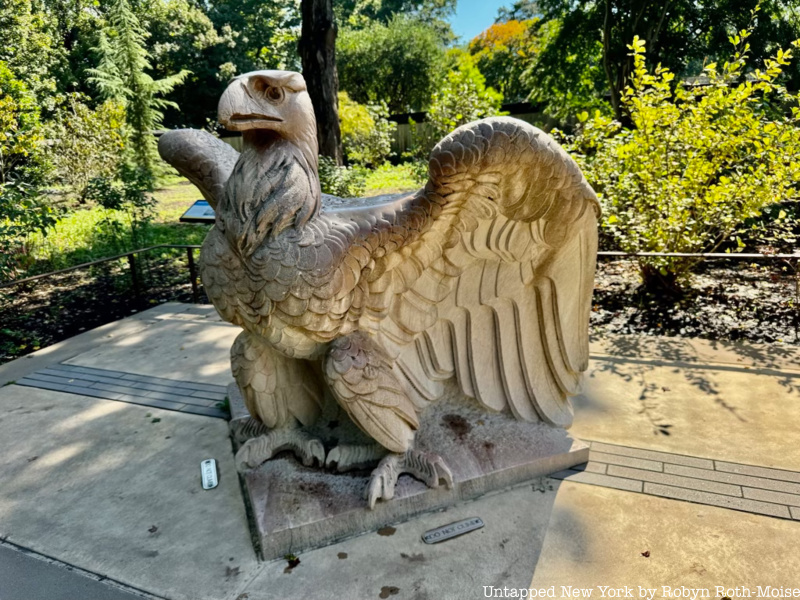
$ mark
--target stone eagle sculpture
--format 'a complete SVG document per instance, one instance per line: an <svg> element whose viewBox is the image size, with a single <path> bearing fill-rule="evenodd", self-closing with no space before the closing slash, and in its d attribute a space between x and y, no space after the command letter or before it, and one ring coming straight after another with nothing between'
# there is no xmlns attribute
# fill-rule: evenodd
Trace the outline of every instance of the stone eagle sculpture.
<svg viewBox="0 0 800 600"><path fill-rule="evenodd" d="M164 134L158 143L161 156L192 181L216 210L216 222L201 247L201 274L206 293L223 319L242 328L231 350L232 371L250 414L269 430L241 446L236 457L239 468L256 467L282 449L293 451L305 464L336 465L340 471L377 463L366 492L369 504L392 497L398 476L407 472L433 487L452 484L451 472L441 457L413 449L422 410L442 396L444 380L455 377L462 392L488 411L507 411L519 420L569 427L573 416L569 396L576 394L588 360L588 329L597 245L598 200L574 161L547 134L515 118L490 118L463 125L439 142L430 154L428 184L415 193L346 200L322 194L318 176L318 147L314 113L303 77L295 72L257 71L234 78L219 101L218 120L226 129L243 132L242 154L207 132L181 129ZM305 430L320 416L325 386L353 422L376 443L370 446L337 446L326 453L323 444Z"/></svg>

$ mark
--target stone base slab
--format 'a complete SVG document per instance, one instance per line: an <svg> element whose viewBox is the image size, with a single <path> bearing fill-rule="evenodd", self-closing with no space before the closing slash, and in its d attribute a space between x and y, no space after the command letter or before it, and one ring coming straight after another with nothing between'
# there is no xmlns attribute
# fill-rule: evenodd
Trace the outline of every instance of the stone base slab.
<svg viewBox="0 0 800 600"><path fill-rule="evenodd" d="M319 467L305 468L291 455L285 453L242 475L242 481L256 550L267 560L323 546L467 500L588 462L589 446L569 436L566 431L540 423L523 423L506 414L488 413L473 402L453 392L427 409L420 418L421 425L416 437L416 449L439 454L452 471L454 482L453 489L431 489L406 474L400 477L392 501L379 501L374 510L370 510L364 497L370 474L369 470L335 474ZM231 432L237 445L256 430L244 407L237 389L232 385L229 394L232 415ZM325 439L327 450L332 441Z"/></svg>

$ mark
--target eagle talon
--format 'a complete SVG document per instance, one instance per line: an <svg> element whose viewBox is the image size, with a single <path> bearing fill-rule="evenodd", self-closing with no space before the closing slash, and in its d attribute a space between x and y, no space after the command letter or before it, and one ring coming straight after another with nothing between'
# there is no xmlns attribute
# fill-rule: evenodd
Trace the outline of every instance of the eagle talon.
<svg viewBox="0 0 800 600"><path fill-rule="evenodd" d="M342 444L335 447L329 452L325 461L325 467L332 470L334 469L339 473L373 466L386 455L386 450L378 444L351 445L347 444Z"/></svg>
<svg viewBox="0 0 800 600"><path fill-rule="evenodd" d="M241 446L235 457L235 463L238 471L242 473L249 469L256 468L283 450L290 450L300 459L304 466L309 467L315 463L321 466L325 463L325 451L322 442L297 429L276 429L255 438L250 439Z"/></svg>
<svg viewBox="0 0 800 600"><path fill-rule="evenodd" d="M394 496L396 483L401 474L408 474L423 482L432 489L437 489L443 479L447 489L453 489L453 481L452 472L439 455L413 450L409 450L402 454L391 453L385 457L371 474L370 481L365 491L365 497L368 502L370 509L374 509L378 499L391 500Z"/></svg>

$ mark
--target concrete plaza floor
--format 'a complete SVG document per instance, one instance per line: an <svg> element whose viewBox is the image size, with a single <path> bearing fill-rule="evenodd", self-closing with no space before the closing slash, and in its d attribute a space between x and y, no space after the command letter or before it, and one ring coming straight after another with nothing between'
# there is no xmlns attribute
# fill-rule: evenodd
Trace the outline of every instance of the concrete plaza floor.
<svg viewBox="0 0 800 600"><path fill-rule="evenodd" d="M114 399L14 384L58 364L215 386L229 384L228 349L238 330L221 322L209 306L166 304L80 335L0 368L0 416L0 599L139 597L248 600L276 598L483 598L488 586L515 588L556 586L556 597L561 597L561 586L655 588L662 598L664 586L708 589L764 586L800 588L800 511L800 495L792 487L800 472L800 352L793 347L723 344L695 340L618 337L594 341L585 394L577 399L573 436L596 442L587 472L560 479L547 478L300 555L300 564L291 570L285 561L259 562L254 554L225 420ZM485 528L442 544L427 546L419 538L428 529L475 515L484 519ZM220 468L220 486L208 492L200 487L199 462L214 457ZM692 502L647 493L658 486L685 490ZM783 519L756 513L762 507L783 506ZM735 498L739 511L716 505L713 498ZM708 465L703 483L690 470ZM762 495L748 505L746 489Z"/></svg>

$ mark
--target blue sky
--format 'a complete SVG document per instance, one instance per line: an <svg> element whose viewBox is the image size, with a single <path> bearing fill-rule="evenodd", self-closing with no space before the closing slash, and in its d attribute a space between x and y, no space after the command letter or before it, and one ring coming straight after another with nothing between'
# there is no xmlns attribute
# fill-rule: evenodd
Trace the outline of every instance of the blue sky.
<svg viewBox="0 0 800 600"><path fill-rule="evenodd" d="M467 42L492 24L496 18L498 9L502 6L510 6L514 0L457 0L456 14L451 20L454 32L462 38L461 42Z"/></svg>

